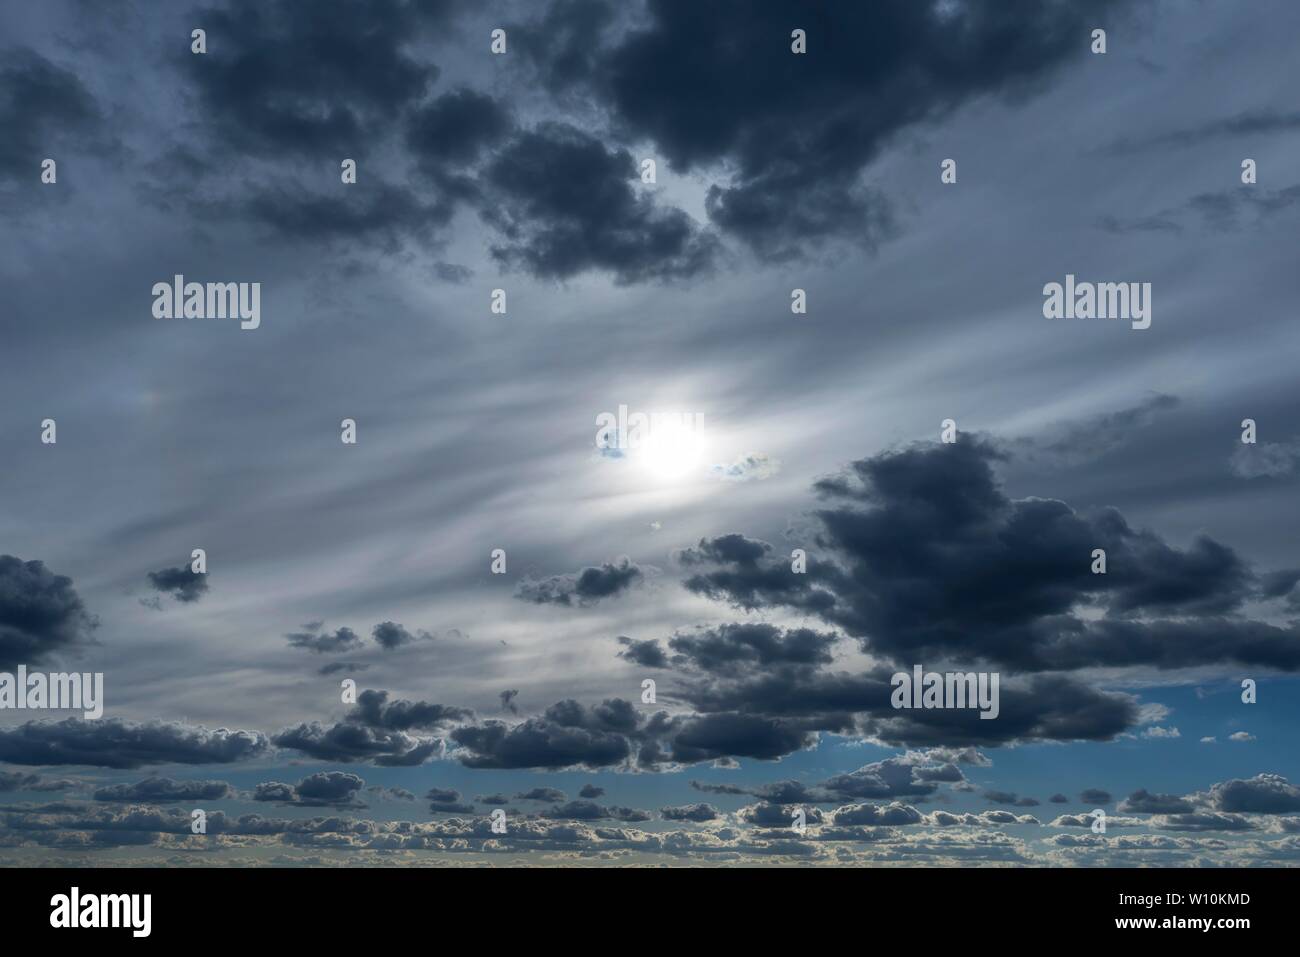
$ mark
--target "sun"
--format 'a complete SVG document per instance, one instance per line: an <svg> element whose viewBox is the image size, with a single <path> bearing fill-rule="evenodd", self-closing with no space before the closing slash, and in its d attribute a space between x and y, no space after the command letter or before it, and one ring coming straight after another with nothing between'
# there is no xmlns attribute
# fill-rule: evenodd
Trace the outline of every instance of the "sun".
<svg viewBox="0 0 1300 957"><path fill-rule="evenodd" d="M641 444L638 457L643 468L658 479L668 481L684 478L699 469L704 459L705 447L703 437L699 431L674 422L666 422L657 425Z"/></svg>

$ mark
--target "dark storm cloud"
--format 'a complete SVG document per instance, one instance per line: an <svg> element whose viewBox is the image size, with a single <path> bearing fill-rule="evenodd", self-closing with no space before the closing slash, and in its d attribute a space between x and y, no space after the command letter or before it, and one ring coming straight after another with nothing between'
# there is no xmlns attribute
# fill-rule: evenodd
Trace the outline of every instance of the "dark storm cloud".
<svg viewBox="0 0 1300 957"><path fill-rule="evenodd" d="M367 182L365 190L350 186L340 195L314 192L295 182L265 182L252 187L234 208L248 218L267 226L280 236L315 244L335 242L352 249L359 243L366 243L384 252L396 252L406 240L416 240L431 247L436 246L437 231L448 224L454 215L454 206L441 197L428 198L408 188L381 181ZM230 206L212 211L214 215L229 212Z"/></svg>
<svg viewBox="0 0 1300 957"><path fill-rule="evenodd" d="M508 689L499 693L499 698L502 711L508 711L513 714L517 715L519 710L515 702L519 693L518 689Z"/></svg>
<svg viewBox="0 0 1300 957"><path fill-rule="evenodd" d="M1139 789L1131 794L1118 805L1117 809L1119 813L1174 814L1192 813L1195 809L1194 805L1184 798L1173 795L1151 793L1144 789Z"/></svg>
<svg viewBox="0 0 1300 957"><path fill-rule="evenodd" d="M498 794L482 795L477 796L475 800L479 803L490 806L504 806L510 804L510 799L504 794L496 793Z"/></svg>
<svg viewBox="0 0 1300 957"><path fill-rule="evenodd" d="M646 810L621 806L611 806L606 809L611 817L625 823L640 823L652 820L652 815Z"/></svg>
<svg viewBox="0 0 1300 957"><path fill-rule="evenodd" d="M447 166L459 167L476 161L488 148L498 145L510 132L513 125L507 108L490 96L474 90L462 87L439 96L412 113L407 122L406 143L413 156L429 172L439 176Z"/></svg>
<svg viewBox="0 0 1300 957"><path fill-rule="evenodd" d="M347 772L331 771L316 773L304 778L295 785L279 782L264 782L257 785L252 796L254 801L309 807L365 808L365 804L356 798L366 782L358 776Z"/></svg>
<svg viewBox="0 0 1300 957"><path fill-rule="evenodd" d="M1065 794L1055 793L1049 799L1049 803L1060 804L1070 803L1069 799Z"/></svg>
<svg viewBox="0 0 1300 957"><path fill-rule="evenodd" d="M461 793L457 790L453 789L431 788L424 796L430 803L430 812L435 813L470 814L474 812L474 805L461 802Z"/></svg>
<svg viewBox="0 0 1300 957"><path fill-rule="evenodd" d="M1206 796L1210 806L1219 811L1233 813L1281 814L1300 812L1300 788L1290 784L1285 777L1276 774L1262 773L1250 779L1235 779L1213 785Z"/></svg>
<svg viewBox="0 0 1300 957"><path fill-rule="evenodd" d="M565 123L545 123L514 138L487 162L479 182L485 193L479 209L485 220L501 232L505 241L491 245L492 255L503 265L520 268L540 278L564 279L588 270L609 272L618 284L693 276L711 267L718 246L683 210L660 205L633 185L640 183L637 164L630 153Z"/></svg>
<svg viewBox="0 0 1300 957"><path fill-rule="evenodd" d="M794 819L791 809L785 806L769 804L761 804L742 809L739 813L740 820L748 824L763 828L789 827ZM804 815L806 824L812 825L821 823L823 819L822 812L816 808L805 808Z"/></svg>
<svg viewBox="0 0 1300 957"><path fill-rule="evenodd" d="M417 4L394 0L367 3L350 0L317 10L284 0L269 3L236 0L227 6L203 10L197 19L207 32L208 54L181 56L181 66L199 94L201 120L211 128L217 140L243 151L259 151L276 157L291 153L357 155L378 139L384 127L398 120L403 107L418 99L438 76L438 67L418 61L404 50L425 18L444 17L451 3Z"/></svg>
<svg viewBox="0 0 1300 957"><path fill-rule="evenodd" d="M691 788L706 793L729 795L743 795L752 793L747 789L736 785L712 784L695 780L689 782Z"/></svg>
<svg viewBox="0 0 1300 957"><path fill-rule="evenodd" d="M708 170L722 165L734 172L728 185L711 187L706 204L711 220L764 255L782 259L832 236L870 243L889 233L889 209L881 195L863 185L860 176L888 140L907 127L942 116L980 95L1029 91L1073 56L1086 53L1088 31L1118 3L1083 9L1037 0L998 4L922 4L907 0L792 10L777 4L755 5L736 0L697 4L650 0L648 19L590 62L583 55L574 34L555 36L544 74L554 86L582 81L608 104L634 137L649 137L677 170ZM795 56L790 47L792 27L807 30L808 53Z"/></svg>
<svg viewBox="0 0 1300 957"><path fill-rule="evenodd" d="M570 699L553 705L542 714L512 726L498 720L453 729L449 737L460 748L455 756L467 766L493 768L596 768L626 765L634 759L644 769L675 763L687 764L741 757L772 760L814 744L816 730L849 731L853 725L847 716L818 715L815 719L770 717L760 714L720 713L674 716L659 712L644 721L632 705L621 699L609 699L590 708Z"/></svg>
<svg viewBox="0 0 1300 957"><path fill-rule="evenodd" d="M720 816L717 809L706 803L696 803L682 806L667 806L660 808L660 814L664 820L675 821L686 821L700 823L716 820Z"/></svg>
<svg viewBox="0 0 1300 957"><path fill-rule="evenodd" d="M626 646L628 650L618 653L619 657L644 667L655 668L669 668L669 660L663 649L656 640L637 640L624 636L619 636L616 641Z"/></svg>
<svg viewBox="0 0 1300 957"><path fill-rule="evenodd" d="M196 573L188 566L180 566L167 568L148 573L149 582L154 589L170 596L180 603L195 603L208 591L209 585L206 573Z"/></svg>
<svg viewBox="0 0 1300 957"><path fill-rule="evenodd" d="M1101 789L1093 788L1083 789L1079 796L1080 803L1101 805L1111 803L1113 798L1110 792Z"/></svg>
<svg viewBox="0 0 1300 957"><path fill-rule="evenodd" d="M349 804L354 802L355 796L364 786L365 781L353 773L330 771L313 774L301 780L295 787L300 802L306 804Z"/></svg>
<svg viewBox="0 0 1300 957"><path fill-rule="evenodd" d="M855 674L820 670L811 665L785 664L754 667L751 671L722 677L697 670L683 670L674 693L701 714L738 713L799 720L806 730L841 731L855 723L858 731L890 744L914 746L946 746L993 745L1020 740L1108 740L1136 724L1140 716L1138 704L1131 696L1104 692L1064 675L1042 674L1002 679L998 720L983 720L975 709L895 709L891 701L892 669L881 667ZM961 777L940 763L924 772L937 778Z"/></svg>
<svg viewBox="0 0 1300 957"><path fill-rule="evenodd" d="M988 443L962 436L955 444L920 445L859 460L844 474L816 483L828 504L815 512L823 528L817 542L844 564L811 561L806 574L795 574L783 560L762 561L747 547L743 560L720 562L685 579L688 590L750 609L782 605L818 615L861 639L865 649L911 662L930 657L989 661L1020 670L1070 670L1100 665L1174 668L1226 662L1300 670L1300 632L1241 617L1240 606L1259 592L1254 571L1229 547L1202 535L1184 550L1168 545L1153 532L1133 530L1114 508L1083 514L1056 500L1034 498L1011 500L999 489L991 467L1001 454ZM1104 617L1089 621L1073 613L1081 602L1105 607ZM1106 549L1107 574L1091 574L1092 549ZM701 566L715 542L686 552L687 565Z"/></svg>
<svg viewBox="0 0 1300 957"><path fill-rule="evenodd" d="M323 761L357 762L368 761L381 766L412 766L422 764L441 751L440 740L418 738L399 731L371 727L349 721L339 722L328 727L315 721L279 731L270 741L278 747L296 750Z"/></svg>
<svg viewBox="0 0 1300 957"><path fill-rule="evenodd" d="M69 577L54 574L40 561L25 561L10 555L0 555L0 669L11 670L19 664L34 665L43 663L59 652L72 651L88 643L97 622L88 614Z"/></svg>
<svg viewBox="0 0 1300 957"><path fill-rule="evenodd" d="M271 781L272 782L263 782L256 785L251 800L262 802L293 803L296 799L296 791L293 785L287 783Z"/></svg>
<svg viewBox="0 0 1300 957"><path fill-rule="evenodd" d="M17 791L50 792L70 790L77 787L77 782L65 779L49 779L34 773L0 771L0 793L5 793Z"/></svg>
<svg viewBox="0 0 1300 957"><path fill-rule="evenodd" d="M432 640L433 636L429 632L423 631L413 634L401 625L391 621L385 621L375 626L372 632L372 639L385 650L390 650L421 640Z"/></svg>
<svg viewBox="0 0 1300 957"><path fill-rule="evenodd" d="M349 720L380 730L400 731L437 729L450 723L472 718L473 712L466 709L433 703L400 700L388 701L388 691L364 690L358 696L355 708L349 715Z"/></svg>
<svg viewBox="0 0 1300 957"><path fill-rule="evenodd" d="M323 622L313 622L303 625L303 631L284 635L290 646L304 648L316 653L338 653L358 650L364 646L362 639L350 628L342 627L333 633L323 631Z"/></svg>
<svg viewBox="0 0 1300 957"><path fill-rule="evenodd" d="M104 802L161 802L203 800L217 800L233 797L233 788L226 782L213 780L195 781L180 781L163 777L146 779L132 784L121 784L102 787L93 792L94 800Z"/></svg>
<svg viewBox="0 0 1300 957"><path fill-rule="evenodd" d="M267 738L262 732L206 728L166 722L135 723L116 719L85 720L70 718L59 722L32 722L0 731L0 761L24 765L81 765L127 769L150 765L177 764L221 764L253 759L267 750Z"/></svg>
<svg viewBox="0 0 1300 957"><path fill-rule="evenodd" d="M1023 798L1014 793L996 790L984 791L983 797L991 803L1011 805L1021 807L1032 807L1037 806L1041 803L1035 799L1027 797Z"/></svg>
<svg viewBox="0 0 1300 957"><path fill-rule="evenodd" d="M69 144L78 144L83 151L86 146L85 137L100 125L100 115L96 102L77 75L28 48L10 47L0 51L0 128L6 132L0 140L0 180L33 183L39 182L41 161L49 156L59 161L59 149Z"/></svg>
<svg viewBox="0 0 1300 957"><path fill-rule="evenodd" d="M579 790L579 797L586 799L595 799L601 797L606 793L604 788L593 784L586 784Z"/></svg>
<svg viewBox="0 0 1300 957"><path fill-rule="evenodd" d="M555 788L545 787L539 787L515 795L515 799L522 800L537 801L549 803L564 802L567 798L566 792Z"/></svg>
<svg viewBox="0 0 1300 957"><path fill-rule="evenodd" d="M358 672L368 670L370 665L356 662L333 662L318 668L318 674L327 676L346 671L350 672L354 670Z"/></svg>
<svg viewBox="0 0 1300 957"><path fill-rule="evenodd" d="M683 763L695 763L727 757L746 757L764 760L772 760L812 746L816 743L815 731L837 729L823 727L824 722L770 717L764 715L731 713L714 713L684 718L676 722L669 743L671 761ZM849 722L845 719L838 730L848 730Z"/></svg>
<svg viewBox="0 0 1300 957"><path fill-rule="evenodd" d="M677 635L669 640L669 645L681 660L705 672L722 675L731 675L783 665L814 665L832 662L830 650L836 640L835 635L804 628L785 630L763 623L733 623Z"/></svg>
<svg viewBox="0 0 1300 957"><path fill-rule="evenodd" d="M643 579L645 574L639 566L624 557L614 562L585 567L575 574L552 576L540 580L526 579L516 587L515 598L538 604L554 604L568 606L588 606L626 591Z"/></svg>
<svg viewBox="0 0 1300 957"><path fill-rule="evenodd" d="M525 768L608 767L625 763L632 756L632 744L622 731L628 730L620 720L613 728L601 718L574 702L566 702L559 712L554 705L544 716L531 718L513 726L497 721L488 721L480 725L456 728L450 734L451 740L462 749L457 756L465 766L477 768Z"/></svg>

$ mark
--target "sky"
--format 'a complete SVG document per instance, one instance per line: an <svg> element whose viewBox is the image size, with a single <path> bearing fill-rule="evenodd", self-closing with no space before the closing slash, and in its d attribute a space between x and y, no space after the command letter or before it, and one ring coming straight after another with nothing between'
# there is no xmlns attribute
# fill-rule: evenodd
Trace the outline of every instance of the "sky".
<svg viewBox="0 0 1300 957"><path fill-rule="evenodd" d="M1300 114L1293 104L1300 12L1292 2L810 2L224 2L199 5L65 0L0 9L0 502L0 672L103 674L103 715L0 706L0 864L217 865L1293 866L1300 858L1300 587L1294 241L1300 209ZM895 707L893 674L997 674L999 709ZM1068 280L1148 289L1149 327L1127 317L1046 318L1047 286ZM154 286L258 283L257 319L165 314Z"/></svg>

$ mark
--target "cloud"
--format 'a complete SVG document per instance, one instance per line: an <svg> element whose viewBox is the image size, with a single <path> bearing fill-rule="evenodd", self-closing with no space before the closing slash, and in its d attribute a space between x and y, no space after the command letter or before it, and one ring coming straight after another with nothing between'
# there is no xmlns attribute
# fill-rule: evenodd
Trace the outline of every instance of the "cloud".
<svg viewBox="0 0 1300 957"><path fill-rule="evenodd" d="M1109 145L1105 151L1117 155L1123 155L1151 150L1174 148L1191 148L1210 140L1229 137L1258 136L1262 134L1286 133L1300 130L1300 113L1271 110L1246 110L1231 116L1212 119L1194 126L1136 137L1124 137Z"/></svg>
<svg viewBox="0 0 1300 957"><path fill-rule="evenodd" d="M206 572L202 574L193 572L189 566L178 566L148 573L148 578L153 588L162 593L167 594L180 603L193 603L198 601L209 588Z"/></svg>
<svg viewBox="0 0 1300 957"><path fill-rule="evenodd" d="M714 464L710 469L710 474L714 477L727 481L742 482L763 480L778 474L782 463L764 453L751 452L737 459L729 465Z"/></svg>
<svg viewBox="0 0 1300 957"><path fill-rule="evenodd" d="M430 801L430 812L435 813L470 814L474 812L473 805L462 802L460 791L453 789L432 788L426 793L425 798Z"/></svg>
<svg viewBox="0 0 1300 957"><path fill-rule="evenodd" d="M1151 825L1163 830L1182 831L1242 831L1255 830L1257 826L1247 818L1237 815L1208 812L1193 813L1158 816L1151 819ZM1114 824L1114 818L1107 818L1108 827Z"/></svg>
<svg viewBox="0 0 1300 957"><path fill-rule="evenodd" d="M249 760L260 756L268 749L267 737L260 732L220 728L215 730L173 722L136 723L117 719L86 720L70 718L59 722L32 722L0 731L0 761L23 765L80 765L126 769L150 765L183 764L223 764Z"/></svg>
<svg viewBox="0 0 1300 957"><path fill-rule="evenodd" d="M96 789L93 794L94 800L104 802L160 802L183 801L208 801L226 799L234 796L233 788L227 782L212 780L179 781L164 777L156 777L129 784L110 785Z"/></svg>
<svg viewBox="0 0 1300 957"><path fill-rule="evenodd" d="M295 788L299 804L340 805L356 805L355 796L364 786L365 781L355 774L337 771L331 771L312 774L302 779Z"/></svg>
<svg viewBox="0 0 1300 957"><path fill-rule="evenodd" d="M419 640L432 640L434 636L425 631L421 631L414 635L401 625L391 621L385 621L375 626L372 632L372 636L375 642L385 650L391 650Z"/></svg>
<svg viewBox="0 0 1300 957"><path fill-rule="evenodd" d="M553 576L541 580L525 579L516 588L515 597L537 604L550 604L585 607L604 599L614 597L626 591L646 576L642 568L624 557L612 563L604 563L598 567L586 566L576 574Z"/></svg>
<svg viewBox="0 0 1300 957"><path fill-rule="evenodd" d="M1151 793L1144 789L1139 789L1131 794L1118 805L1117 811L1122 814L1135 813L1158 814L1182 814L1194 812L1195 808L1191 802L1184 798L1175 795Z"/></svg>
<svg viewBox="0 0 1300 957"><path fill-rule="evenodd" d="M706 803L696 803L682 806L665 806L660 809L660 815L664 820L702 823L714 820L720 816L717 809Z"/></svg>
<svg viewBox="0 0 1300 957"><path fill-rule="evenodd" d="M277 747L296 750L323 761L357 762L368 761L381 766L413 766L422 764L441 752L441 740L411 736L402 731L372 727L351 721L338 722L329 726L314 721L281 730L270 739Z"/></svg>
<svg viewBox="0 0 1300 957"><path fill-rule="evenodd" d="M199 96L203 116L214 142L227 144L231 150L260 152L270 156L335 154L350 155L377 140L384 124L396 121L404 107L419 98L438 75L438 67L418 61L405 50L423 15L444 16L450 4L443 2L418 7L396 0L380 0L371 4L342 3L321 11L309 11L292 2L236 0L224 7L205 10L201 18L215 48L205 57L182 56L181 64Z"/></svg>
<svg viewBox="0 0 1300 957"><path fill-rule="evenodd" d="M1084 804L1101 805L1109 804L1113 801L1113 797L1111 793L1105 790L1096 788L1087 788L1082 791L1079 796L1079 801Z"/></svg>
<svg viewBox="0 0 1300 957"><path fill-rule="evenodd" d="M771 804L760 804L740 809L738 817L745 823L764 828L789 828L795 819L793 810L786 806ZM810 825L820 824L823 820L822 812L816 808L805 808L804 812L805 824Z"/></svg>
<svg viewBox="0 0 1300 957"><path fill-rule="evenodd" d="M290 646L304 648L316 653L337 653L360 650L364 644L360 637L350 628L342 627L332 634L322 631L323 622L312 622L303 625L303 631L285 635Z"/></svg>
<svg viewBox="0 0 1300 957"><path fill-rule="evenodd" d="M837 639L835 635L804 628L786 630L764 623L739 623L699 629L692 633L679 633L669 640L669 646L676 654L675 661L688 664L705 672L722 675L736 675L755 669L765 669L787 664L796 665L826 664L832 661L831 648Z"/></svg>
<svg viewBox="0 0 1300 957"><path fill-rule="evenodd" d="M590 712L573 701L549 708L546 716L528 719L514 726L498 721L488 721L480 725L459 727L451 731L450 738L460 749L456 756L465 766L479 768L550 768L586 767L595 768L621 765L632 756L632 745L622 731L626 729L621 721L609 725L595 712Z"/></svg>
<svg viewBox="0 0 1300 957"><path fill-rule="evenodd" d="M1140 736L1144 738L1167 739L1175 739L1182 736L1178 728L1174 727L1153 726L1142 731Z"/></svg>
<svg viewBox="0 0 1300 957"><path fill-rule="evenodd" d="M579 797L586 799L595 799L601 797L606 793L604 788L590 783L584 785L579 792Z"/></svg>
<svg viewBox="0 0 1300 957"><path fill-rule="evenodd" d="M1146 665L1169 669L1228 662L1300 670L1300 631L1245 618L1239 609L1259 588L1254 571L1230 548L1203 535L1184 550L1170 546L1150 531L1134 531L1114 508L1084 514L1050 498L1011 499L997 486L991 465L1002 454L986 443L963 436L954 444L920 445L855 461L846 473L816 484L826 503L814 513L822 526L820 543L831 557L810 563L806 574L794 574L783 560L769 561L770 545L735 535L703 543L679 556L695 572L683 582L690 591L749 610L785 607L816 616L858 638L864 651L908 662L941 659L988 662L1021 672ZM1107 574L1091 574L1091 553L1097 547L1107 551ZM1103 608L1101 617L1078 615L1081 604Z"/></svg>
<svg viewBox="0 0 1300 957"><path fill-rule="evenodd" d="M49 792L69 790L78 786L76 781L65 779L49 779L34 773L0 771L0 793L6 793L18 791Z"/></svg>
<svg viewBox="0 0 1300 957"><path fill-rule="evenodd" d="M1290 784L1285 777L1277 774L1261 773L1250 779L1234 779L1213 785L1204 797L1209 806L1219 811L1232 813L1284 814L1300 811L1300 788Z"/></svg>
<svg viewBox="0 0 1300 957"><path fill-rule="evenodd" d="M618 657L644 667L655 668L669 668L669 660L663 649L656 640L637 640L624 636L618 636L617 641L627 647L626 651L618 653Z"/></svg>
<svg viewBox="0 0 1300 957"><path fill-rule="evenodd" d="M358 695L355 707L349 714L349 720L377 730L401 731L438 729L452 723L473 718L473 712L467 709L433 703L400 700L388 701L388 691L367 689Z"/></svg>
<svg viewBox="0 0 1300 957"><path fill-rule="evenodd" d="M1277 443L1238 444L1229 460L1230 469L1235 476L1245 479L1267 478L1279 478L1294 473L1300 458L1300 441L1294 440L1289 442Z"/></svg>
<svg viewBox="0 0 1300 957"><path fill-rule="evenodd" d="M837 825L873 825L901 826L921 823L922 814L914 807L895 802L884 806L869 804L850 805L839 808L833 812L833 822Z"/></svg>
<svg viewBox="0 0 1300 957"><path fill-rule="evenodd" d="M539 787L515 795L515 799L554 803L563 802L568 798L565 792L555 788Z"/></svg>
<svg viewBox="0 0 1300 957"><path fill-rule="evenodd" d="M70 578L50 572L41 561L24 561L10 555L0 555L0 669L12 670L19 664L33 665L42 663L61 652L75 651L89 643L97 622L87 611Z"/></svg>
<svg viewBox="0 0 1300 957"><path fill-rule="evenodd" d="M0 127L6 131L0 146L0 177L17 183L37 181L41 158L56 155L55 148L76 144L84 148L91 145L86 138L101 126L100 110L94 98L76 74L54 63L35 51L24 47L6 49L4 62L0 66Z"/></svg>
<svg viewBox="0 0 1300 957"><path fill-rule="evenodd" d="M1015 793L996 790L990 790L983 793L984 798L992 803L1011 805L1021 807L1031 807L1038 806L1041 802L1031 797L1020 797Z"/></svg>
<svg viewBox="0 0 1300 957"><path fill-rule="evenodd" d="M479 177L486 194L480 212L484 219L500 231L504 240L491 246L492 255L502 265L524 269L539 278L564 279L589 270L609 272L618 284L692 277L712 267L717 243L682 210L657 204L650 195L632 187L639 180L637 163L629 152L565 123L549 122L518 134L488 160Z"/></svg>
<svg viewBox="0 0 1300 957"><path fill-rule="evenodd" d="M610 817L609 810L592 801L576 800L539 812L541 817L551 820L599 820Z"/></svg>
<svg viewBox="0 0 1300 957"><path fill-rule="evenodd" d="M583 33L559 31L548 39L540 73L553 89L584 87L603 99L633 136L651 140L675 171L727 176L709 187L706 205L712 223L769 259L787 259L831 238L871 244L892 232L892 217L883 195L862 183L864 171L886 143L906 129L947 114L980 96L1029 91L1085 47L1079 41L1098 13L1055 4L937 6L900 0L866 6L844 5L805 17L808 53L792 54L788 11L729 0L698 6L651 0L647 18L595 53L584 52L576 37L591 45L600 34L597 20Z"/></svg>
<svg viewBox="0 0 1300 957"><path fill-rule="evenodd" d="M1258 739L1251 733L1244 731L1237 731L1228 736L1228 740L1236 742L1252 742Z"/></svg>

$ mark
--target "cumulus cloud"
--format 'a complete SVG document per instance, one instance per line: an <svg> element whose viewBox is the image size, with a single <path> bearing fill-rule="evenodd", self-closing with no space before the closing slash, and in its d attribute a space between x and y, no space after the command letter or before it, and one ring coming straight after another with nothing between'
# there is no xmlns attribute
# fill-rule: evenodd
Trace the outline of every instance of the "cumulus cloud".
<svg viewBox="0 0 1300 957"><path fill-rule="evenodd" d="M149 582L154 589L161 593L169 595L179 603L193 603L198 601L209 588L207 573L196 573L188 566L179 566L166 568L148 573Z"/></svg>
<svg viewBox="0 0 1300 957"><path fill-rule="evenodd" d="M227 782L211 780L179 781L164 777L155 777L128 784L111 785L96 789L93 794L93 800L107 802L157 802L219 800L235 796L233 789Z"/></svg>
<svg viewBox="0 0 1300 957"><path fill-rule="evenodd" d="M97 622L87 611L70 578L52 573L41 561L24 561L11 555L0 555L0 669L11 670L21 663L31 665L43 663L58 653L76 650L89 642Z"/></svg>
<svg viewBox="0 0 1300 957"><path fill-rule="evenodd" d="M584 607L625 592L646 576L642 568L624 557L612 563L604 563L597 567L585 567L575 574L554 576L538 580L526 579L517 586L515 594L520 599L534 603Z"/></svg>
<svg viewBox="0 0 1300 957"><path fill-rule="evenodd" d="M302 625L302 631L290 633L285 636L291 646L306 649L316 653L338 653L358 650L364 646L362 639L350 628L342 627L331 633L323 630L323 622L313 622Z"/></svg>
<svg viewBox="0 0 1300 957"><path fill-rule="evenodd" d="M139 723L115 719L87 720L71 718L58 722L30 722L0 731L0 761L23 765L80 765L126 769L150 765L181 764L223 764L253 759L266 752L268 745L266 735L256 731L217 729L160 721Z"/></svg>

